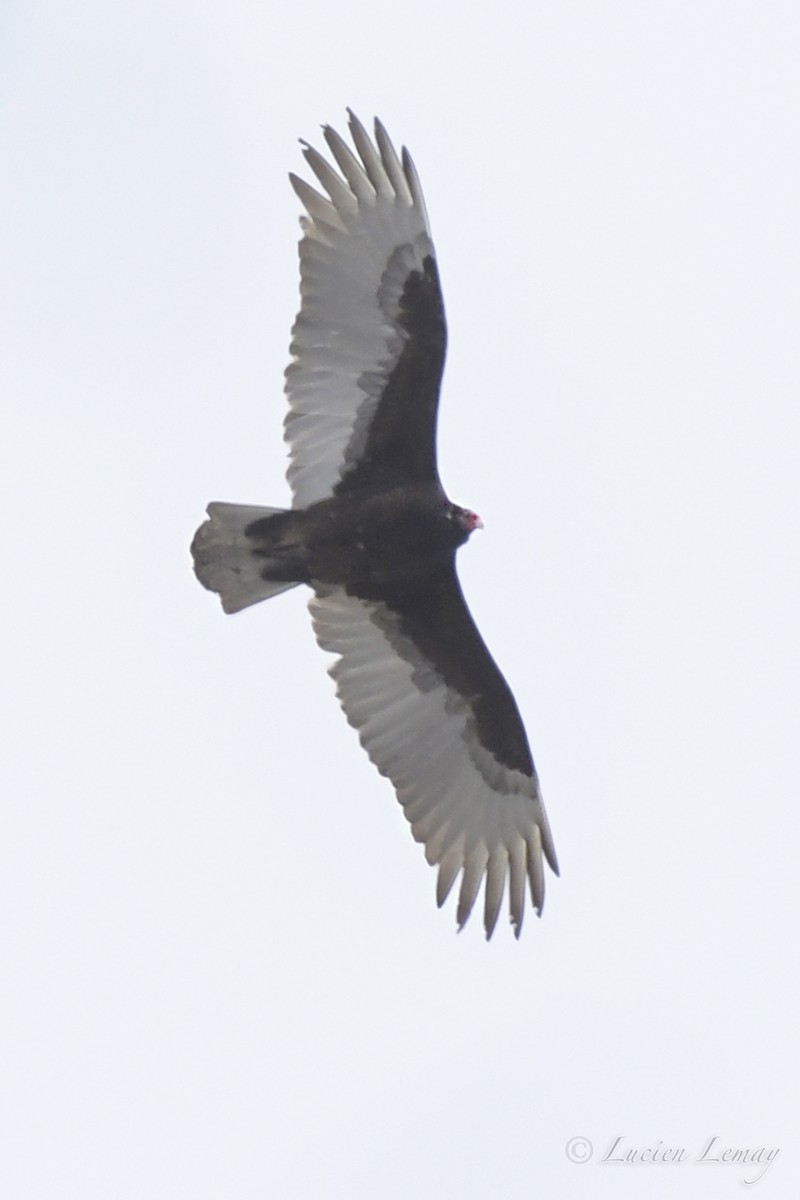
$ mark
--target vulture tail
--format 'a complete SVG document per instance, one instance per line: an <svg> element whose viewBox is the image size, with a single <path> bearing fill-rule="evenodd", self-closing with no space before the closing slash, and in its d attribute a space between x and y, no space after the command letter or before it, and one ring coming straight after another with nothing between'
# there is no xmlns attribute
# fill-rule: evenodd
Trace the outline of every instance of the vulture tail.
<svg viewBox="0 0 800 1200"><path fill-rule="evenodd" d="M209 518L196 532L191 547L195 573L203 586L219 595L225 612L234 613L304 582L302 543L291 538L297 514L283 509L214 502L206 507Z"/></svg>

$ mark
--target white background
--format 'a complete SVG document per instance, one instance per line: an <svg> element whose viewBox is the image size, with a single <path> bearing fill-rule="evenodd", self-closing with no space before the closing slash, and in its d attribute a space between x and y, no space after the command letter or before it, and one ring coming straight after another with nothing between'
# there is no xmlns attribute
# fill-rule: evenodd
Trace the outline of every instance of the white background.
<svg viewBox="0 0 800 1200"><path fill-rule="evenodd" d="M486 5L156 0L10 2L0 18L2 521L3 741L0 914L2 936L0 1194L10 1200L267 1200L275 1198L728 1197L762 1169L692 1162L715 1134L717 1149L781 1148L756 1194L794 1196L800 1179L797 1024L800 351L799 11L795 3L550 1ZM540 922L529 916L520 944L503 924L487 946L476 918L459 937L387 783L374 772L339 711L298 590L230 619L192 577L187 545L209 499L285 503L282 376L297 297L297 205L285 173L303 168L297 136L318 141L321 121L344 127L346 104L411 146L425 187L446 295L451 338L440 429L441 469L451 496L485 518L459 564L471 605L526 718L562 865ZM684 1164L625 1166L598 1162L619 1135L625 1149L686 1148ZM570 1138L591 1138L595 1157L578 1166L564 1152Z"/></svg>

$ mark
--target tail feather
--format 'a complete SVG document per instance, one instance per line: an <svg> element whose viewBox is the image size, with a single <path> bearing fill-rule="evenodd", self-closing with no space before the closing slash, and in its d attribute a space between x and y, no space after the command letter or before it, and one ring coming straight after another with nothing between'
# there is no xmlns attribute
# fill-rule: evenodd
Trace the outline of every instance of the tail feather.
<svg viewBox="0 0 800 1200"><path fill-rule="evenodd" d="M234 613L263 600L297 586L298 580L263 578L272 571L286 573L286 558L272 557L259 546L260 539L249 537L245 530L252 524L285 511L277 508L240 505L222 502L211 502L207 508L209 518L196 532L191 547L196 576L203 586L219 595L225 612Z"/></svg>

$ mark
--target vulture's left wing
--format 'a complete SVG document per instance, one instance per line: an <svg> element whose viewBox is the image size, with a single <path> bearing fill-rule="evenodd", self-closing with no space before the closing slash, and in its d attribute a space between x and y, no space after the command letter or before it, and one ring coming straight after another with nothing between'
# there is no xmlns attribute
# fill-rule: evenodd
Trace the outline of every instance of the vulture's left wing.
<svg viewBox="0 0 800 1200"><path fill-rule="evenodd" d="M284 428L292 459L286 475L294 492L294 507L302 508L345 489L438 481L435 443L437 406L446 345L446 327L433 246L418 176L408 152L399 157L381 124L375 121L375 144L351 112L349 126L358 157L335 131L326 126L323 134L341 175L313 148L305 144L304 155L329 199L295 176L289 178L306 209L300 246L301 308L294 326L286 385L289 408Z"/></svg>
<svg viewBox="0 0 800 1200"><path fill-rule="evenodd" d="M484 923L487 937L494 931L508 875L510 916L517 938L521 932L527 879L535 908L541 913L544 897L543 853L554 872L558 870L555 851L524 729L512 693L472 621L452 563L436 576L376 597L357 597L340 588L319 587L309 605L319 646L340 656L330 669L342 707L374 764L394 785L415 839L423 843L428 862L439 865L436 900L441 906L459 873L463 872L456 916L460 928L467 920L485 875Z"/></svg>

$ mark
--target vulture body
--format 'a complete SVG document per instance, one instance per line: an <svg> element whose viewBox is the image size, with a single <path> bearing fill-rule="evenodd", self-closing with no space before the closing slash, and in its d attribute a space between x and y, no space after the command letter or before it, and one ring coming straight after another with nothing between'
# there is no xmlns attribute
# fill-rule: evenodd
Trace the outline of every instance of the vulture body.
<svg viewBox="0 0 800 1200"><path fill-rule="evenodd" d="M378 770L391 779L415 838L424 844L427 861L438 866L437 901L441 905L460 874L457 925L465 923L485 878L484 927L489 938L495 927L508 879L510 917L517 938L522 927L527 887L540 914L544 897L543 855L557 874L556 856L525 731L513 696L471 618L456 575L456 551L482 523L475 513L449 502L439 479L436 458L436 416L446 348L446 326L433 245L417 172L405 148L400 157L377 119L374 142L352 113L348 116L355 154L335 131L325 126L324 137L339 171L305 142L304 155L327 197L293 175L289 177L308 214L301 222L301 308L294 327L286 385L289 408L285 423L293 507L287 510L213 502L191 546L199 582L220 595L225 612L234 612L302 583L314 590L309 609L319 645L338 656L330 670L344 711Z"/></svg>

